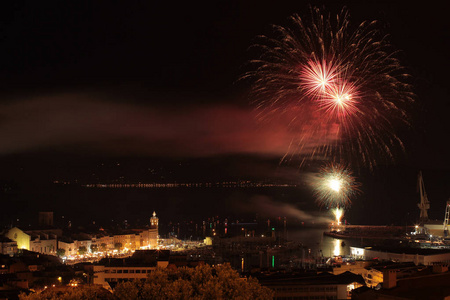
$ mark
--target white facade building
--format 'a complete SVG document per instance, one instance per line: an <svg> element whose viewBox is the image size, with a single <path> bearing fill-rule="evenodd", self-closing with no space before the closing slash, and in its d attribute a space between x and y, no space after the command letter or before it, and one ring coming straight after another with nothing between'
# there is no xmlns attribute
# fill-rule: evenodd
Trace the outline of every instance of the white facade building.
<svg viewBox="0 0 450 300"><path fill-rule="evenodd" d="M169 259L170 251L166 250L157 251L155 250L137 250L132 257L123 259L124 258L106 258L101 260L98 264L94 265L93 270L94 275L92 283L100 285L106 289L111 290L111 283L115 284L119 282L148 278L146 276L157 268L166 268L169 263Z"/></svg>
<svg viewBox="0 0 450 300"><path fill-rule="evenodd" d="M370 260L374 259L391 261L398 262L413 262L417 265L420 264L427 265L431 265L437 263L450 263L450 252L443 252L442 250L430 249L399 249L399 252L391 252L380 249L371 248L371 249L356 247L350 247L352 256L358 259L366 260Z"/></svg>

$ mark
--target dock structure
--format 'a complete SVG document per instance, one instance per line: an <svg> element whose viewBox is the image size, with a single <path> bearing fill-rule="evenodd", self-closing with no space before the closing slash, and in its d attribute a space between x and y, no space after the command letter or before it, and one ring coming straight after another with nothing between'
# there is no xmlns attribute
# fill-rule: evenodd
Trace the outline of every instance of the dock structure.
<svg viewBox="0 0 450 300"><path fill-rule="evenodd" d="M323 233L326 235L338 238L358 238L381 239L400 239L404 238L406 232L410 232L414 230L414 226L386 226L364 225L344 225L346 226L341 226L339 230L333 230Z"/></svg>
<svg viewBox="0 0 450 300"><path fill-rule="evenodd" d="M389 247L350 247L351 254L355 259L368 260L390 261L403 263L408 262L414 262L415 265L421 264L426 266L441 263L447 264L450 263L450 250L430 249Z"/></svg>

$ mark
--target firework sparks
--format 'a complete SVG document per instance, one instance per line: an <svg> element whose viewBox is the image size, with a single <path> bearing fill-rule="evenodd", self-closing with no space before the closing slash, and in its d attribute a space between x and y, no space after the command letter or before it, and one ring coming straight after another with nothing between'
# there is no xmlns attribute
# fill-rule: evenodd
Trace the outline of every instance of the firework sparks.
<svg viewBox="0 0 450 300"><path fill-rule="evenodd" d="M343 166L335 164L330 164L323 168L314 183L315 194L317 201L320 205L335 208L333 211L338 222L343 214L343 207L348 206L351 201L351 197L355 195L359 192L359 184L352 175L352 172Z"/></svg>
<svg viewBox="0 0 450 300"><path fill-rule="evenodd" d="M336 70L332 63L322 60L322 62L313 61L309 61L303 69L300 75L300 84L304 89L306 94L320 99L330 88L335 82Z"/></svg>
<svg viewBox="0 0 450 300"><path fill-rule="evenodd" d="M292 26L274 26L275 32L274 37L262 36L255 46L259 51L258 58L250 62L255 69L242 76L253 80L252 97L259 112L260 119L268 121L281 116L290 119L291 130L298 133L298 139L293 141L285 158L290 158L298 153L310 159L327 156L336 162L342 159L373 167L379 158L393 158L393 150L398 148L403 149L403 144L393 130L398 124L409 125L407 109L414 100L415 96L406 82L407 75L397 59L387 38L380 33L375 22L364 22L354 31L350 30L348 13L344 10L335 18L314 8L309 19L305 20L296 15L290 18Z"/></svg>
<svg viewBox="0 0 450 300"><path fill-rule="evenodd" d="M335 223L337 226L341 225L341 220L344 214L344 209L338 207L332 210L332 211L335 217Z"/></svg>
<svg viewBox="0 0 450 300"><path fill-rule="evenodd" d="M343 118L356 113L358 109L357 94L358 94L354 86L343 83L339 85L335 84L330 87L322 98L320 104L321 108L326 110L328 114L330 114ZM341 122L345 124L345 119Z"/></svg>

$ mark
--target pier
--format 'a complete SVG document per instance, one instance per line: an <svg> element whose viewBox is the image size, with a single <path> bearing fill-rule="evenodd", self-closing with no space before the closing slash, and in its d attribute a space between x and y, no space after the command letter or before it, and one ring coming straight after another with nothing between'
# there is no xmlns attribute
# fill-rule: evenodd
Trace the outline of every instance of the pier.
<svg viewBox="0 0 450 300"><path fill-rule="evenodd" d="M361 225L341 225L339 226L331 227L329 231L324 232L325 235L337 238L345 239L346 238L354 238L377 239L403 239L406 232L414 231L414 226L383 226Z"/></svg>

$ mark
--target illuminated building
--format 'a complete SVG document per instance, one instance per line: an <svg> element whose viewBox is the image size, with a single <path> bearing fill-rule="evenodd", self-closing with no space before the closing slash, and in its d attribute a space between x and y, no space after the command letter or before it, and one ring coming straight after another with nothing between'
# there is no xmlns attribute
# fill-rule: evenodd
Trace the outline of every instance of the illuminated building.
<svg viewBox="0 0 450 300"><path fill-rule="evenodd" d="M154 210L153 215L150 219L150 224L151 228L155 228L158 229L159 222L159 218L156 217L156 213Z"/></svg>
<svg viewBox="0 0 450 300"><path fill-rule="evenodd" d="M123 233L121 234L117 234L113 236L114 244L116 245L120 245L120 248L124 249L135 250L136 248L135 233Z"/></svg>
<svg viewBox="0 0 450 300"><path fill-rule="evenodd" d="M101 236L97 236L97 237L92 239L92 243L96 245L97 245L98 250L101 251L101 252L114 250L114 237L112 236L107 235L103 235Z"/></svg>
<svg viewBox="0 0 450 300"><path fill-rule="evenodd" d="M64 256L74 256L78 254L80 247L85 247L87 253L90 253L93 246L97 247L98 251L104 252L105 251L109 251L114 249L114 240L112 236L108 236L92 237L86 234L77 234L70 237L63 237L58 240L58 249L64 249Z"/></svg>
<svg viewBox="0 0 450 300"><path fill-rule="evenodd" d="M427 222L423 224L423 230L424 230L426 234L438 237L445 237L446 231L448 234L450 226L448 223L446 226L442 220L428 220ZM422 229L422 226L419 227Z"/></svg>
<svg viewBox="0 0 450 300"><path fill-rule="evenodd" d="M417 266L418 264L427 265L431 265L435 263L450 263L450 251L434 249L406 248L392 248L370 247L363 248L355 247L350 247L351 255L357 259L369 260L373 259L377 259L381 261L408 262L414 262Z"/></svg>
<svg viewBox="0 0 450 300"><path fill-rule="evenodd" d="M16 244L18 249L24 249L41 253L55 255L57 254L57 249L64 249L64 256L73 256L78 254L80 248L85 248L87 253L94 251L104 252L115 250L116 246L120 246L121 250L156 249L158 245L158 232L159 220L154 211L150 221L150 226L142 229L131 229L114 234L109 234L103 230L91 234L81 233L73 234L70 236L62 236L62 230L55 228L49 228L53 221L53 212L41 212L39 215L41 226L47 226L43 229L29 230L23 230L17 227L10 229L4 236Z"/></svg>
<svg viewBox="0 0 450 300"><path fill-rule="evenodd" d="M64 256L68 257L69 256L73 256L77 254L77 250L73 241L69 239L61 239L59 240L58 241L58 249L63 249L64 251Z"/></svg>
<svg viewBox="0 0 450 300"><path fill-rule="evenodd" d="M38 252L44 254L56 255L57 245L57 239L56 235L45 233L40 232L38 233L33 232L31 236L30 246L30 250L36 252Z"/></svg>
<svg viewBox="0 0 450 300"><path fill-rule="evenodd" d="M75 248L76 251L80 252L80 248L81 249L85 248L86 249L86 253L90 253L91 251L92 240L88 239L84 239L86 240L74 240L74 244Z"/></svg>
<svg viewBox="0 0 450 300"><path fill-rule="evenodd" d="M31 236L23 231L17 227L13 227L7 232L5 236L10 239L16 242L17 244L18 249L23 249L30 250L30 244Z"/></svg>
<svg viewBox="0 0 450 300"><path fill-rule="evenodd" d="M211 237L206 237L204 240L204 244L207 246L211 246L213 245L213 241L212 241Z"/></svg>
<svg viewBox="0 0 450 300"><path fill-rule="evenodd" d="M1 237L0 235L0 254L2 254L12 256L16 253L17 253L17 243L14 241L6 237Z"/></svg>
<svg viewBox="0 0 450 300"><path fill-rule="evenodd" d="M344 273L348 271L358 275L362 275L363 277L367 270L367 268L374 264L374 261L356 261L348 264L344 263L343 263L337 266L333 267L333 271L332 271L334 275L338 275L342 273Z"/></svg>
<svg viewBox="0 0 450 300"><path fill-rule="evenodd" d="M448 299L450 295L450 274L448 271L448 265L437 264L432 267L423 268L417 272L411 273L407 276L401 276L401 272L392 269L383 271L384 281L375 289L364 287L354 290L352 294L352 299L359 300L386 299Z"/></svg>
<svg viewBox="0 0 450 300"><path fill-rule="evenodd" d="M157 268L166 268L169 263L170 250L137 250L130 258L107 258L103 259L93 267L93 271L94 275L93 279L93 283L101 286L106 289L111 290L111 286L113 286L119 282L125 281L129 281L137 279L143 279L147 278L147 274L152 272Z"/></svg>
<svg viewBox="0 0 450 300"><path fill-rule="evenodd" d="M381 284L389 282L392 277L392 272L396 272L395 273L396 278L400 278L407 277L414 273L416 273L420 270L424 268L423 266L416 266L413 262L403 263L386 262L382 263L379 263L370 267L367 267L361 274L365 280L367 286L373 288L380 288ZM385 275L388 274L388 277Z"/></svg>
<svg viewBox="0 0 450 300"><path fill-rule="evenodd" d="M132 229L122 232L111 237L113 240L113 245L119 245L124 250L134 250L144 248L156 249L157 245L157 229ZM105 238L102 239L105 240Z"/></svg>
<svg viewBox="0 0 450 300"><path fill-rule="evenodd" d="M58 229L29 230L22 230L18 227L14 227L7 232L5 236L17 243L17 249L24 249L41 253L45 254L49 254L56 255L57 243L57 238L62 235L62 230Z"/></svg>
<svg viewBox="0 0 450 300"><path fill-rule="evenodd" d="M91 238L91 244L96 245L98 250L102 252L116 249L116 247L120 247L120 250L129 251L127 250L150 249L156 249L158 244L158 232L159 220L153 211L153 215L150 219L150 226L147 228L125 230L113 235L109 235L104 232L100 232Z"/></svg>
<svg viewBox="0 0 450 300"><path fill-rule="evenodd" d="M156 213L154 210L153 215L150 219L149 239L149 245L151 249L155 249L157 246L157 242L159 233L158 230L159 223L159 219L160 218L156 217Z"/></svg>

